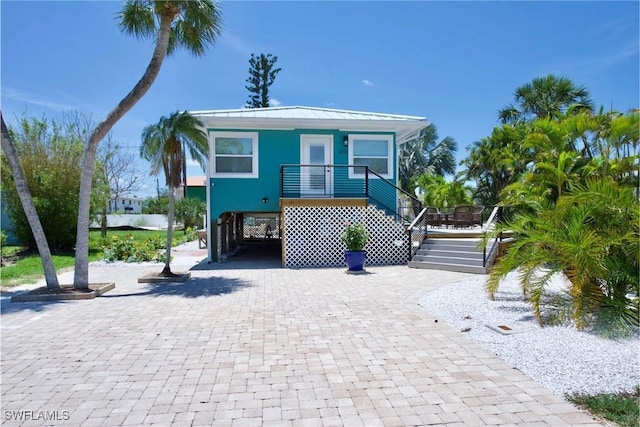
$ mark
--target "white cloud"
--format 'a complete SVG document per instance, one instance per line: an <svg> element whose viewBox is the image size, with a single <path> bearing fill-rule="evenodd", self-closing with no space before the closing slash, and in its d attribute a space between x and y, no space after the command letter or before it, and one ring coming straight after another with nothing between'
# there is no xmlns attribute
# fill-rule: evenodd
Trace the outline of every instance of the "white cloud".
<svg viewBox="0 0 640 427"><path fill-rule="evenodd" d="M220 40L220 44L221 44L238 53L245 57L249 58L250 54L255 52L255 49L250 46L250 43L231 33L225 32L223 36Z"/></svg>
<svg viewBox="0 0 640 427"><path fill-rule="evenodd" d="M50 108L54 110L68 110L79 109L78 105L64 103L45 99L38 95L12 87L2 87L3 97L16 101L39 106L41 107Z"/></svg>
<svg viewBox="0 0 640 427"><path fill-rule="evenodd" d="M362 79L362 84L367 87L375 86L374 85L374 83L368 80L364 79L363 81Z"/></svg>
<svg viewBox="0 0 640 427"><path fill-rule="evenodd" d="M272 107L278 107L278 106L282 105L282 102L279 100L275 98L270 98L269 102L269 106Z"/></svg>
<svg viewBox="0 0 640 427"><path fill-rule="evenodd" d="M630 58L631 58L637 54L639 50L639 45L637 40L635 40L621 47L615 52L613 52L608 55L604 56L598 60L594 61L596 65L599 65L604 68L608 68L616 65L620 62L625 61Z"/></svg>
<svg viewBox="0 0 640 427"><path fill-rule="evenodd" d="M604 54L599 55L595 53L590 57L568 63L560 63L556 65L557 72L570 75L583 70L587 70L592 74L599 73L616 66L622 62L627 61L637 55L640 47L638 40L633 40L626 44L621 44L616 51L610 51Z"/></svg>
<svg viewBox="0 0 640 427"><path fill-rule="evenodd" d="M604 21L592 28L587 30L587 34L594 38L604 39L613 41L625 38L629 34L635 35L634 27L631 22L627 22L623 19L615 19L613 20Z"/></svg>

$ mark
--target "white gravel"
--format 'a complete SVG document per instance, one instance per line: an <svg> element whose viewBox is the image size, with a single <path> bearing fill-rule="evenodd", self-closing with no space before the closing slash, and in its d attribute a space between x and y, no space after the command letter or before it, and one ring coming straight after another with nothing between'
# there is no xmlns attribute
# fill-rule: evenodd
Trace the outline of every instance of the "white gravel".
<svg viewBox="0 0 640 427"><path fill-rule="evenodd" d="M516 274L511 274L502 283L493 302L489 299L484 288L487 276L481 276L442 287L423 296L418 302L426 311L440 321L462 332L470 339L562 397L566 393L583 393L592 394L631 391L640 384L640 334L630 338L615 340L600 337L592 333L579 331L570 326L540 327L535 319L528 303L523 300ZM504 335L491 329L487 325L512 327L513 334ZM554 277L554 286L562 287L562 280Z"/></svg>

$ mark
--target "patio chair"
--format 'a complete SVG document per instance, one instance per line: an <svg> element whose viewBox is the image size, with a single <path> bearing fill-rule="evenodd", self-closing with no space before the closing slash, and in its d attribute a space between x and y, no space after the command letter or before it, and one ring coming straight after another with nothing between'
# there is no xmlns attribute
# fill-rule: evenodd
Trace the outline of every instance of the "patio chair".
<svg viewBox="0 0 640 427"><path fill-rule="evenodd" d="M478 225L482 228L483 222L483 216L484 206L475 206L473 207L472 218L472 227L476 225Z"/></svg>
<svg viewBox="0 0 640 427"><path fill-rule="evenodd" d="M456 228L465 227L473 227L473 212L474 206L470 205L462 205L454 207L453 213L453 217L450 221Z"/></svg>
<svg viewBox="0 0 640 427"><path fill-rule="evenodd" d="M435 227L435 226L440 227L442 226L442 217L440 212L438 208L436 207L426 207L427 223L428 226Z"/></svg>
<svg viewBox="0 0 640 427"><path fill-rule="evenodd" d="M452 222L455 227L470 227L472 228L476 225L482 226L482 215L484 210L484 206L462 205L454 208Z"/></svg>

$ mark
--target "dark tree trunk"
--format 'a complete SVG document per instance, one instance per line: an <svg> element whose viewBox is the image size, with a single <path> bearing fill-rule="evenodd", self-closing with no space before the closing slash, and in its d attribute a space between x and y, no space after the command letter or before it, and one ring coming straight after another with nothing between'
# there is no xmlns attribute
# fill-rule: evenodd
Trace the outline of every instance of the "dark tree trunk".
<svg viewBox="0 0 640 427"><path fill-rule="evenodd" d="M60 289L56 271L54 266L50 249L30 192L25 175L19 160L17 151L0 111L1 131L1 146L5 154L10 167L19 197L33 234L42 262L47 288L52 289Z"/></svg>
<svg viewBox="0 0 640 427"><path fill-rule="evenodd" d="M118 121L127 112L141 99L151 86L158 74L163 61L166 56L173 17L163 15L161 21L156 44L151 60L143 76L133 88L94 130L90 137L85 153L81 178L79 199L75 264L74 277L74 287L78 289L87 289L89 285L88 274L90 204L92 184L95 167L96 152L100 142Z"/></svg>
<svg viewBox="0 0 640 427"><path fill-rule="evenodd" d="M101 237L106 239L107 235L107 213L106 208L104 208L101 215Z"/></svg>

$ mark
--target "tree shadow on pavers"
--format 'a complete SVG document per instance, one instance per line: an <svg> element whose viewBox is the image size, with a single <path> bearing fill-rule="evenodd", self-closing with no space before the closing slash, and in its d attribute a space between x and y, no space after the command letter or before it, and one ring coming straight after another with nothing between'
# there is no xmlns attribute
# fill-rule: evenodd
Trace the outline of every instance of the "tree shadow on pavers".
<svg viewBox="0 0 640 427"><path fill-rule="evenodd" d="M67 300L49 301L23 302L11 302L11 297L15 295L22 294L28 291L2 291L2 298L0 301L0 315L8 314L22 311L43 312L58 305L71 303L76 301Z"/></svg>
<svg viewBox="0 0 640 427"><path fill-rule="evenodd" d="M179 296L187 298L212 297L232 293L241 289L251 286L250 282L240 279L223 277L193 278L193 277L184 282L154 283L148 283L139 289L139 292L121 293L106 294L100 297L104 299L126 297L149 296Z"/></svg>
<svg viewBox="0 0 640 427"><path fill-rule="evenodd" d="M252 286L250 282L240 279L221 277L198 278L191 278L183 283L147 283L136 292L118 293L119 289L103 295L91 300L81 300L75 301L69 300L26 302L11 302L11 296L26 292L24 291L3 291L0 303L0 315L8 314L23 311L42 312L62 304L88 304L98 299L144 296L166 296L175 295L187 298L212 297L231 293L246 287Z"/></svg>

